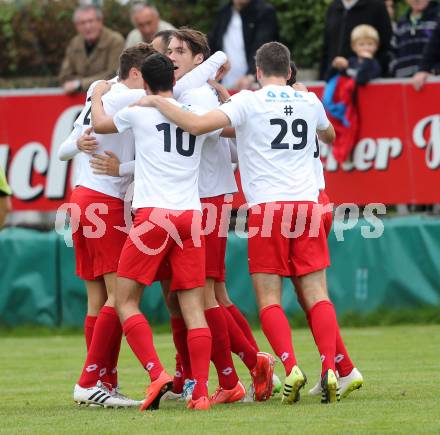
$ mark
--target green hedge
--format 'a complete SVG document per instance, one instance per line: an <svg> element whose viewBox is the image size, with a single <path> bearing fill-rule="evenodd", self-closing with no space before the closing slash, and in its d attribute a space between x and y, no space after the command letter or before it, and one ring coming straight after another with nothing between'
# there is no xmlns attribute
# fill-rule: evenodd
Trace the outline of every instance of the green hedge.
<svg viewBox="0 0 440 435"><path fill-rule="evenodd" d="M75 33L72 21L72 13L77 4L77 0L20 0L12 2L0 1L0 45L2 52L0 59L0 76L7 77L40 76L53 76L57 74L67 43ZM331 0L270 0L277 10L280 24L281 40L290 47L299 66L305 68L316 67L319 62L322 40L322 34L327 7ZM217 0L155 0L163 18L177 26L187 25L209 32L215 13L221 3ZM104 17L107 26L125 35L131 30L131 24L129 18L129 5L122 5L116 0L104 0ZM404 0L397 0L399 16L404 7Z"/></svg>

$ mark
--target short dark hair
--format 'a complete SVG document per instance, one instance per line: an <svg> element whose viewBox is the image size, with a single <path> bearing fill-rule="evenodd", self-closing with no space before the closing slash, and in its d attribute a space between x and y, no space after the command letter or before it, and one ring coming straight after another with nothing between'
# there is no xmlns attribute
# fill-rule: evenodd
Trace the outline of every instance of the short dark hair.
<svg viewBox="0 0 440 435"><path fill-rule="evenodd" d="M174 31L172 30L161 30L163 31L159 31L154 34L153 39L157 38L158 37L162 39L163 43L167 46L168 46L170 41L173 36Z"/></svg>
<svg viewBox="0 0 440 435"><path fill-rule="evenodd" d="M294 62L292 60L290 63L290 67L291 75L289 79L287 81L287 85L290 86L291 86L296 83L297 79L297 68Z"/></svg>
<svg viewBox="0 0 440 435"><path fill-rule="evenodd" d="M162 54L156 53L147 58L144 62L141 68L142 77L153 93L157 93L159 91L169 91L173 89L174 79L174 66L170 59Z"/></svg>
<svg viewBox="0 0 440 435"><path fill-rule="evenodd" d="M121 54L119 60L119 72L118 74L120 79L123 80L127 79L131 68L136 68L140 70L146 58L151 55L158 52L153 49L151 45L147 43L139 43L132 47L125 49Z"/></svg>
<svg viewBox="0 0 440 435"><path fill-rule="evenodd" d="M209 44L207 38L205 34L199 31L186 27L181 27L181 28L173 32L172 37L174 37L180 41L186 42L193 55L202 54L204 61L210 56L210 51Z"/></svg>
<svg viewBox="0 0 440 435"><path fill-rule="evenodd" d="M256 52L256 66L260 68L265 76L288 77L290 66L290 51L286 46L278 42L270 42L262 45Z"/></svg>

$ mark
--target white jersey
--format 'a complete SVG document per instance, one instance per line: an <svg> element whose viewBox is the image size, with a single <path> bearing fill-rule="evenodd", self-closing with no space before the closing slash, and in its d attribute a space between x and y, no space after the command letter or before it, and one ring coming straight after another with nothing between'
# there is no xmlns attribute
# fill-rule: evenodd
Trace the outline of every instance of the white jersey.
<svg viewBox="0 0 440 435"><path fill-rule="evenodd" d="M317 136L315 140L316 142L316 147L314 155L314 164L315 174L317 181L319 191L320 190L324 190L325 188L325 183L324 170L322 162L320 158L320 147L319 142Z"/></svg>
<svg viewBox="0 0 440 435"><path fill-rule="evenodd" d="M156 109L136 106L123 109L114 116L114 122L119 132L132 131L134 135L136 151L133 208L154 207L175 210L201 210L201 206L198 191L198 181L199 169L202 147L207 135L193 136L174 125ZM204 112L191 107L187 107L170 98L168 100L182 108L199 114ZM218 136L219 132L209 134L209 136Z"/></svg>
<svg viewBox="0 0 440 435"><path fill-rule="evenodd" d="M269 85L255 92L243 91L231 97L230 101L219 107L229 118L236 131L239 164L244 194L249 205L278 201L318 201L318 185L314 169L314 155L316 148L315 138L317 129L323 130L330 126L322 104L314 93L299 92L288 86Z"/></svg>
<svg viewBox="0 0 440 435"><path fill-rule="evenodd" d="M208 198L238 191L231 161L230 139L213 136L207 138L203 147L200 166L199 181L199 194L200 198ZM193 105L208 110L214 109L220 105L216 91L206 83L205 85L196 89L191 89L182 94L178 101L183 104L188 105Z"/></svg>
<svg viewBox="0 0 440 435"><path fill-rule="evenodd" d="M86 153L80 152L76 158L77 171L75 184L83 186L110 196L123 199L129 185L133 180L132 174L128 174L118 177L107 175L100 175L94 174L90 164L91 155ZM127 132L123 134L104 134L106 135L95 134L98 143L97 154L104 154L105 151L111 151L116 155L122 164L129 162L134 160L134 138L132 132ZM130 89L122 83L115 83L107 93L102 98L104 109L107 115L111 116L124 107L135 102L145 95L145 91L141 89ZM86 104L74 124L74 132L77 131L80 137L91 125L91 97L96 82L91 85L88 91Z"/></svg>

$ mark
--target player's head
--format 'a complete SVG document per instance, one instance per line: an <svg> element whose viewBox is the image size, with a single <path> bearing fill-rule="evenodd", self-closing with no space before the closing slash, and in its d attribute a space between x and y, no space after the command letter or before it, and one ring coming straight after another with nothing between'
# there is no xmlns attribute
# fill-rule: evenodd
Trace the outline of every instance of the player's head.
<svg viewBox="0 0 440 435"><path fill-rule="evenodd" d="M165 92L172 91L175 82L174 75L174 65L168 57L159 53L155 53L148 57L143 63L141 69L145 90L150 94L157 94L160 92Z"/></svg>
<svg viewBox="0 0 440 435"><path fill-rule="evenodd" d="M290 63L290 67L291 73L290 77L287 81L287 85L290 86L291 86L296 83L297 72L297 68L294 62L292 60Z"/></svg>
<svg viewBox="0 0 440 435"><path fill-rule="evenodd" d="M369 25L358 25L352 30L351 35L351 45L352 49L356 55L362 57L367 56L369 57L374 55L377 50L379 46L380 39L377 30L373 27Z"/></svg>
<svg viewBox="0 0 440 435"><path fill-rule="evenodd" d="M167 54L168 46L173 34L173 30L163 30L165 31L160 31L155 34L151 43L154 49L160 53L165 54Z"/></svg>
<svg viewBox="0 0 440 435"><path fill-rule="evenodd" d="M73 21L77 30L78 34L82 36L84 40L90 43L96 42L99 38L101 34L103 27L103 15L101 9L95 6L91 5L85 5L76 7L73 17Z"/></svg>
<svg viewBox="0 0 440 435"><path fill-rule="evenodd" d="M175 66L175 78L178 80L210 56L210 51L206 35L201 32L188 28L182 28L174 32L169 44L167 54Z"/></svg>
<svg viewBox="0 0 440 435"><path fill-rule="evenodd" d="M290 77L291 73L290 64L290 51L286 46L278 42L270 42L262 45L256 52L256 58L257 79L260 81L264 76L265 78L272 77L283 78L287 81Z"/></svg>
<svg viewBox="0 0 440 435"><path fill-rule="evenodd" d="M139 2L135 2L131 9L131 20L134 26L138 29L142 36L143 41L147 42L151 42L154 34L158 31L160 20L160 15L156 7L147 3L148 2L137 1Z"/></svg>
<svg viewBox="0 0 440 435"><path fill-rule="evenodd" d="M121 81L131 80L133 86L142 89L143 87L143 80L141 72L142 66L147 57L157 52L152 48L151 44L144 43L140 43L132 47L126 49L121 53L119 61L119 70L118 74Z"/></svg>

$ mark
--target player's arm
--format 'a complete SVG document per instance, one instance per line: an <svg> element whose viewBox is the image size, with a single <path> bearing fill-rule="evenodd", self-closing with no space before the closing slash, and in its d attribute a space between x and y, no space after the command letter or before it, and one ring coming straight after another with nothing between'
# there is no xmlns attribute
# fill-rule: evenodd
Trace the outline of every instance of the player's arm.
<svg viewBox="0 0 440 435"><path fill-rule="evenodd" d="M330 122L328 126L325 130L317 130L317 134L319 139L323 142L327 144L328 144L332 143L335 139L336 138L336 134L333 126Z"/></svg>
<svg viewBox="0 0 440 435"><path fill-rule="evenodd" d="M179 107L169 102L161 96L155 95L144 97L136 104L145 107L155 107L167 118L172 122L184 130L196 136L204 134L230 126L230 120L221 110L215 109L203 115L197 115L188 111L183 110Z"/></svg>
<svg viewBox="0 0 440 435"><path fill-rule="evenodd" d="M89 162L94 174L101 175L107 175L116 177L120 177L134 174L134 160L132 161L121 163L117 156L113 152L109 151L104 151L105 155L97 154L93 154Z"/></svg>
<svg viewBox="0 0 440 435"><path fill-rule="evenodd" d="M92 125L95 132L101 134L118 133L118 129L117 129L112 117L107 115L105 113L102 101L102 96L110 89L111 85L106 82L99 82L95 87L92 95L91 102Z"/></svg>

